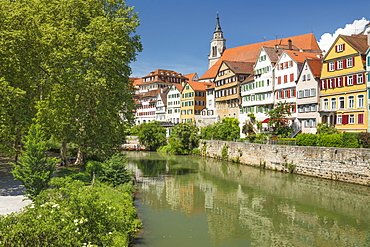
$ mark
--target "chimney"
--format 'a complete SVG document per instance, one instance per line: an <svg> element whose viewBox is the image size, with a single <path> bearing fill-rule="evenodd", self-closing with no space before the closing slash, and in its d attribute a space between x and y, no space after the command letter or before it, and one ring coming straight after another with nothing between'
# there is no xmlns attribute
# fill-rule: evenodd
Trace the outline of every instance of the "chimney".
<svg viewBox="0 0 370 247"><path fill-rule="evenodd" d="M290 38L288 41L288 50L292 50L292 41Z"/></svg>

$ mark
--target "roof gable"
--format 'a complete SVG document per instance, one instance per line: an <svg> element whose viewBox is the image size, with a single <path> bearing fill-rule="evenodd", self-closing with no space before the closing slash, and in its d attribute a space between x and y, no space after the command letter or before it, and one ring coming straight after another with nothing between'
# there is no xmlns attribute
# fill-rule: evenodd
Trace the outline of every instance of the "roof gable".
<svg viewBox="0 0 370 247"><path fill-rule="evenodd" d="M345 35L339 35L333 43L324 57L324 60L329 60L348 55L350 55L358 53L362 54L366 54L366 51L369 47L367 43L367 35L353 35L349 36ZM345 44L345 49L341 52L337 52L336 47L340 44Z"/></svg>

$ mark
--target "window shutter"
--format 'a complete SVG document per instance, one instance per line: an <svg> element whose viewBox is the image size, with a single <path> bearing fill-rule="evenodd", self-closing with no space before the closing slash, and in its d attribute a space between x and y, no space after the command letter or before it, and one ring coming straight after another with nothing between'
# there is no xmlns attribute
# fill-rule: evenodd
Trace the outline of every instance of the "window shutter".
<svg viewBox="0 0 370 247"><path fill-rule="evenodd" d="M353 75L353 85L357 84L357 75Z"/></svg>
<svg viewBox="0 0 370 247"><path fill-rule="evenodd" d="M347 63L346 59L343 59L342 65L343 63L343 69L346 69L347 67Z"/></svg>
<svg viewBox="0 0 370 247"><path fill-rule="evenodd" d="M335 61L334 64L334 70L337 70L338 68L338 61Z"/></svg>
<svg viewBox="0 0 370 247"><path fill-rule="evenodd" d="M343 52L345 49L345 43L343 43L342 46Z"/></svg>
<svg viewBox="0 0 370 247"><path fill-rule="evenodd" d="M335 52L339 53L338 52L338 45L336 45L335 48Z"/></svg>
<svg viewBox="0 0 370 247"><path fill-rule="evenodd" d="M352 67L356 66L355 65L355 57L352 57Z"/></svg>
<svg viewBox="0 0 370 247"><path fill-rule="evenodd" d="M287 98L290 98L290 90L287 90Z"/></svg>
<svg viewBox="0 0 370 247"><path fill-rule="evenodd" d="M358 114L358 124L363 124L364 123L363 119L364 121L364 114Z"/></svg>
<svg viewBox="0 0 370 247"><path fill-rule="evenodd" d="M278 99L278 90L276 93L276 99Z"/></svg>
<svg viewBox="0 0 370 247"><path fill-rule="evenodd" d="M325 82L325 89L328 89L329 87L328 83L329 85L329 79L326 79Z"/></svg>
<svg viewBox="0 0 370 247"><path fill-rule="evenodd" d="M342 115L342 124L348 124L349 115Z"/></svg>
<svg viewBox="0 0 370 247"><path fill-rule="evenodd" d="M339 85L339 78L335 78L335 83L334 87L337 87L335 88L339 87L338 83Z"/></svg>
<svg viewBox="0 0 370 247"><path fill-rule="evenodd" d="M344 78L343 76L344 84L346 87L347 85L347 76L345 76Z"/></svg>
<svg viewBox="0 0 370 247"><path fill-rule="evenodd" d="M294 87L293 92L293 97L296 97L296 89Z"/></svg>
<svg viewBox="0 0 370 247"><path fill-rule="evenodd" d="M330 71L330 63L328 61L327 66L327 71Z"/></svg>

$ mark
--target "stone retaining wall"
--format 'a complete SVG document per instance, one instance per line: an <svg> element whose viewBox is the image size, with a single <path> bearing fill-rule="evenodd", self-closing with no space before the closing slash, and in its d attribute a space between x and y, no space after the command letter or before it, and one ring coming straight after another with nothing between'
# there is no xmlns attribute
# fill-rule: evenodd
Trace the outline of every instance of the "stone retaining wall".
<svg viewBox="0 0 370 247"><path fill-rule="evenodd" d="M274 145L218 141L201 140L200 144L200 148L202 155L215 158L224 158L245 164L273 170L290 172L305 175L366 185L370 185L370 149L339 148L317 147L296 146Z"/></svg>

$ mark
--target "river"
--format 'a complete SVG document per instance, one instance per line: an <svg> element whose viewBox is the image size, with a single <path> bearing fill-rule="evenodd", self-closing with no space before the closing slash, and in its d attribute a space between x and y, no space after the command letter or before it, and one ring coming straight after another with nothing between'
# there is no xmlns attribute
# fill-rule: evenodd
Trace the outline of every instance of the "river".
<svg viewBox="0 0 370 247"><path fill-rule="evenodd" d="M210 159L198 157L169 155L151 152L126 152L130 167L136 175L138 190L138 195L135 203L144 226L133 246L167 247L248 246L358 246L370 246L370 187L310 177L288 174Z"/></svg>

